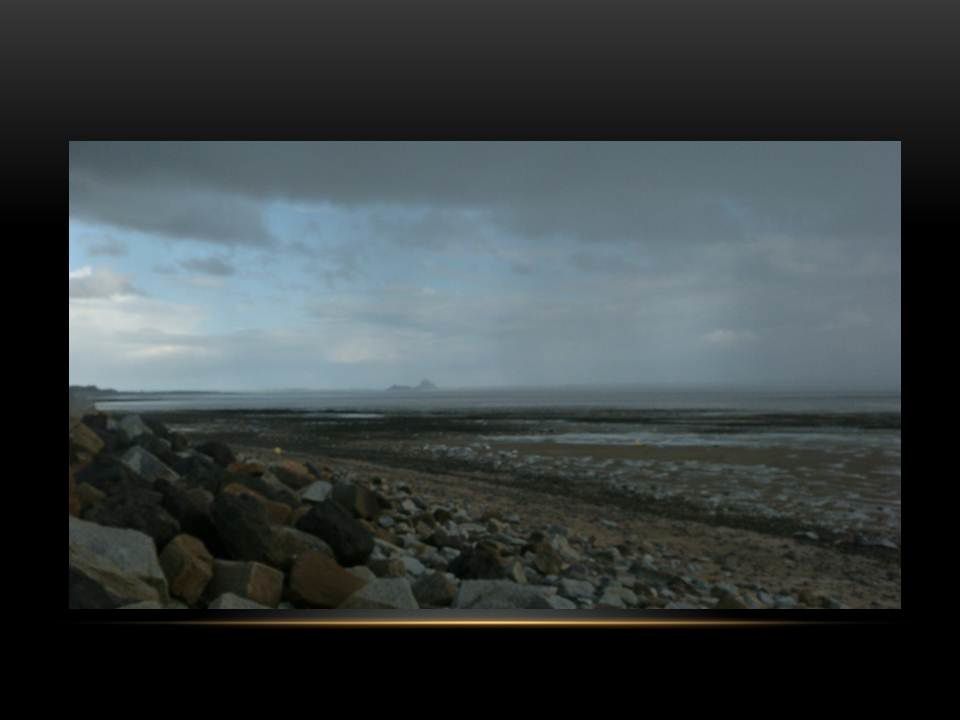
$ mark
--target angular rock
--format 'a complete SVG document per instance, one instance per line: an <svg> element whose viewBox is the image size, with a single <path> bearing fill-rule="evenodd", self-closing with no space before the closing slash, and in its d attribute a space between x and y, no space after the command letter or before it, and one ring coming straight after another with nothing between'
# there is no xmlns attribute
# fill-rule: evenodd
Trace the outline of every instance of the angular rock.
<svg viewBox="0 0 960 720"><path fill-rule="evenodd" d="M213 576L213 557L200 540L187 534L181 534L169 542L160 555L160 564L167 578L170 594L183 600L190 605L197 604Z"/></svg>
<svg viewBox="0 0 960 720"><path fill-rule="evenodd" d="M266 467L261 463L253 461L237 461L227 466L226 470L231 473L235 474L259 476L263 475L266 471Z"/></svg>
<svg viewBox="0 0 960 720"><path fill-rule="evenodd" d="M215 556L225 556L227 552L213 523L211 510L214 499L213 494L199 487L191 487L182 482L170 483L159 481L156 487L163 496L162 505L179 523L182 532L196 537L203 542L209 551Z"/></svg>
<svg viewBox="0 0 960 720"><path fill-rule="evenodd" d="M255 561L264 558L268 554L273 538L272 532L266 510L257 500L246 494L237 495L224 493L216 497L211 507L211 514L214 525L222 542L232 557L239 560Z"/></svg>
<svg viewBox="0 0 960 720"><path fill-rule="evenodd" d="M291 599L297 604L320 608L336 608L356 591L365 585L366 581L349 572L324 553L317 551L311 551L299 556L294 563L290 571L289 586Z"/></svg>
<svg viewBox="0 0 960 720"><path fill-rule="evenodd" d="M418 609L419 605L412 592L409 582L404 578L380 578L367 584L348 597L339 607L345 609Z"/></svg>
<svg viewBox="0 0 960 720"><path fill-rule="evenodd" d="M135 439L135 446L144 448L167 466L171 466L177 462L178 458L176 454L173 450L170 442L151 434L144 434Z"/></svg>
<svg viewBox="0 0 960 720"><path fill-rule="evenodd" d="M288 572L299 556L312 551L319 551L333 558L333 551L324 541L314 535L289 526L281 525L271 525L272 539L263 560L273 566Z"/></svg>
<svg viewBox="0 0 960 720"><path fill-rule="evenodd" d="M125 491L119 491L109 496L101 502L91 506L83 514L84 519L102 526L133 529L147 534L153 539L158 547L163 547L180 532L180 525L161 505L162 495L156 492L135 488L130 488Z"/></svg>
<svg viewBox="0 0 960 720"><path fill-rule="evenodd" d="M300 491L300 498L302 502L317 503L322 502L331 496L333 489L333 485L326 481L318 480L311 483Z"/></svg>
<svg viewBox="0 0 960 720"><path fill-rule="evenodd" d="M450 605L456 596L458 585L443 572L433 572L418 579L412 588L413 595L421 607L445 607Z"/></svg>
<svg viewBox="0 0 960 720"><path fill-rule="evenodd" d="M387 558L385 559L372 559L368 560L367 565L377 577L404 577L407 571L404 562L399 558Z"/></svg>
<svg viewBox="0 0 960 720"><path fill-rule="evenodd" d="M70 609L111 609L142 601L160 601L161 594L156 587L136 576L124 571L116 564L103 555L99 555L81 546L71 544L69 551L69 565L68 596Z"/></svg>
<svg viewBox="0 0 960 720"><path fill-rule="evenodd" d="M570 610L577 609L576 603L564 597L557 595L551 595L546 598L552 609Z"/></svg>
<svg viewBox="0 0 960 720"><path fill-rule="evenodd" d="M561 573L564 564L563 559L558 551L551 546L545 539L535 544L532 551L535 555L533 563L537 570L545 575L557 575Z"/></svg>
<svg viewBox="0 0 960 720"><path fill-rule="evenodd" d="M70 435L70 444L71 462L82 463L88 462L104 449L104 443L100 438L93 430L83 423L79 423L71 428Z"/></svg>
<svg viewBox="0 0 960 720"><path fill-rule="evenodd" d="M143 434L152 432L149 428L138 415L127 415L120 420L117 425L117 430L123 442L128 444L133 442L136 438Z"/></svg>
<svg viewBox="0 0 960 720"><path fill-rule="evenodd" d="M356 566L346 569L359 578L369 583L377 579L377 577L368 567L360 565L362 566Z"/></svg>
<svg viewBox="0 0 960 720"><path fill-rule="evenodd" d="M184 484L194 487L200 487L215 495L219 493L222 486L230 482L232 476L206 455L192 450L178 453L178 461L172 468L180 474Z"/></svg>
<svg viewBox="0 0 960 720"><path fill-rule="evenodd" d="M113 565L119 573L140 580L153 588L158 594L158 598L138 597L134 600L157 599L166 602L169 596L166 578L160 565L153 539L144 533L134 530L105 527L70 516L69 521L69 544L72 551L89 553L93 558Z"/></svg>
<svg viewBox="0 0 960 720"><path fill-rule="evenodd" d="M162 479L169 482L176 482L180 476L171 468L166 465L150 452L139 445L134 445L123 454L120 459L127 467L152 485L158 480Z"/></svg>
<svg viewBox="0 0 960 720"><path fill-rule="evenodd" d="M211 602L207 607L209 609L246 610L250 609L254 610L261 609L268 610L268 607L248 599L232 593L224 593Z"/></svg>
<svg viewBox="0 0 960 720"><path fill-rule="evenodd" d="M571 598L592 598L596 591L595 587L589 582L567 578L563 578L560 583L560 592L565 596Z"/></svg>
<svg viewBox="0 0 960 720"><path fill-rule="evenodd" d="M459 556L449 564L449 571L459 578L470 579L499 579L505 577L505 570L499 553L496 548L487 543L477 543L474 547L464 549Z"/></svg>
<svg viewBox="0 0 960 720"><path fill-rule="evenodd" d="M79 515L81 515L89 508L106 499L107 495L103 492L88 483L79 483L76 487L76 495L79 505Z"/></svg>
<svg viewBox="0 0 960 720"><path fill-rule="evenodd" d="M382 510L375 493L363 487L350 483L338 483L333 489L332 498L356 517L371 520L375 519Z"/></svg>
<svg viewBox="0 0 960 720"><path fill-rule="evenodd" d="M261 475L249 475L228 473L229 480L221 486L224 487L230 484L239 484L252 490L271 501L285 504L291 508L298 506L300 502L296 493L281 482L271 473L267 472Z"/></svg>
<svg viewBox="0 0 960 720"><path fill-rule="evenodd" d="M109 495L136 487L144 489L151 489L153 484L142 477L117 458L107 454L101 453L91 462L75 471L75 478L77 483L87 483Z"/></svg>
<svg viewBox="0 0 960 720"><path fill-rule="evenodd" d="M213 576L207 589L208 596L217 597L226 593L231 593L269 607L276 607L282 598L284 575L281 571L258 562L215 560L213 564Z"/></svg>
<svg viewBox="0 0 960 720"><path fill-rule="evenodd" d="M404 556L400 558L404 566L406 573L415 576L420 576L427 572L426 566L416 558L404 555Z"/></svg>
<svg viewBox="0 0 960 720"><path fill-rule="evenodd" d="M221 442L215 441L210 441L197 446L196 450L201 453L213 459L220 467L225 468L236 461L236 457L230 447Z"/></svg>
<svg viewBox="0 0 960 720"><path fill-rule="evenodd" d="M315 535L326 542L332 549L338 562L342 565L349 566L365 564L374 547L373 534L361 525L341 506L333 500L329 499L315 505L295 523L297 528Z"/></svg>
<svg viewBox="0 0 960 720"><path fill-rule="evenodd" d="M545 588L528 585L520 585L508 580L463 580L451 607L462 609L548 609L552 608Z"/></svg>
<svg viewBox="0 0 960 720"><path fill-rule="evenodd" d="M290 459L271 465L270 469L277 478L286 485L297 490L302 490L315 483L316 478L304 464Z"/></svg>
<svg viewBox="0 0 960 720"><path fill-rule="evenodd" d="M221 494L245 494L250 496L257 500L264 508L270 521L273 523L280 525L286 524L292 513L292 508L288 505L270 500L259 493L240 483L235 482L229 484L221 490Z"/></svg>
<svg viewBox="0 0 960 720"><path fill-rule="evenodd" d="M520 584L524 584L527 583L527 578L524 571L523 564L516 558L509 558L505 560L503 567L504 574L506 578Z"/></svg>

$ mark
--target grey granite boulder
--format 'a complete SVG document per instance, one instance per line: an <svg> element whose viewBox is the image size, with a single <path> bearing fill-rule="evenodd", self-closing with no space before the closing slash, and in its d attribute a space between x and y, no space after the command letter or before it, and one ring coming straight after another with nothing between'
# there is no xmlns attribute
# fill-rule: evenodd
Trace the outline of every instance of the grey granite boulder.
<svg viewBox="0 0 960 720"><path fill-rule="evenodd" d="M548 598L549 592L547 588L529 585L522 585L506 580L465 580L461 584L456 597L453 602L452 607L460 609L551 609L552 606Z"/></svg>
<svg viewBox="0 0 960 720"><path fill-rule="evenodd" d="M105 527L70 516L69 521L69 545L71 551L79 556L89 555L92 559L108 566L112 566L121 574L140 581L153 588L158 594L158 598L138 597L133 600L157 599L165 603L169 598L167 581L159 562L155 543L151 537L139 531Z"/></svg>
<svg viewBox="0 0 960 720"><path fill-rule="evenodd" d="M232 593L224 593L211 602L208 606L208 609L220 609L235 610L258 609L267 610L271 609L246 598L241 597Z"/></svg>
<svg viewBox="0 0 960 720"><path fill-rule="evenodd" d="M250 495L225 493L216 497L211 508L211 516L220 538L232 558L239 560L257 561L269 554L273 536L266 510L260 502Z"/></svg>
<svg viewBox="0 0 960 720"><path fill-rule="evenodd" d="M409 582L404 578L378 578L356 591L342 603L339 607L343 609L418 609L419 605L414 597Z"/></svg>
<svg viewBox="0 0 960 720"><path fill-rule="evenodd" d="M333 489L333 485L329 482L323 480L319 480L304 488L300 493L300 498L302 502L317 503L322 502L329 497Z"/></svg>
<svg viewBox="0 0 960 720"><path fill-rule="evenodd" d="M179 475L172 469L161 461L152 453L140 445L134 445L123 454L119 460L151 485L162 479L173 483L179 479Z"/></svg>

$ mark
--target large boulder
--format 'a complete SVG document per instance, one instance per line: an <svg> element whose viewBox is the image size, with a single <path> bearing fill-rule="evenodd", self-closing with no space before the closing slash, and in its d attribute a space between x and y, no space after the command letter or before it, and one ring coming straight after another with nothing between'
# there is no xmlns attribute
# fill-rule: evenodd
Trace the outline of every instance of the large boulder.
<svg viewBox="0 0 960 720"><path fill-rule="evenodd" d="M373 534L356 520L341 506L335 501L329 499L321 503L315 505L296 522L297 528L315 535L326 542L332 549L338 562L345 567L364 564L373 550L374 545Z"/></svg>
<svg viewBox="0 0 960 720"><path fill-rule="evenodd" d="M465 580L461 584L451 607L459 609L552 609L553 606L548 599L548 593L545 588L529 585L522 585L506 580Z"/></svg>
<svg viewBox="0 0 960 720"><path fill-rule="evenodd" d="M152 538L144 533L134 530L106 527L71 516L69 520L69 543L71 551L79 555L89 554L100 563L112 565L121 574L139 580L153 588L162 602L166 602L169 598L167 581L159 562L155 544ZM140 597L132 601L158 598Z"/></svg>
<svg viewBox="0 0 960 720"><path fill-rule="evenodd" d="M228 610L269 610L270 608L248 599L232 593L225 593L211 602L207 607L212 610L217 610L221 609Z"/></svg>
<svg viewBox="0 0 960 720"><path fill-rule="evenodd" d="M160 555L160 564L167 578L170 594L183 600L189 605L195 605L200 599L213 576L213 557L201 541L189 535L181 534L169 542Z"/></svg>
<svg viewBox="0 0 960 720"><path fill-rule="evenodd" d="M91 460L104 449L104 442L93 430L83 423L78 423L70 429L70 457L71 463L85 463Z"/></svg>
<svg viewBox="0 0 960 720"><path fill-rule="evenodd" d="M128 444L132 443L141 435L147 433L153 433L138 415L127 415L118 421L117 426L117 431L123 443Z"/></svg>
<svg viewBox="0 0 960 720"><path fill-rule="evenodd" d="M286 485L297 490L301 490L312 484L316 479L306 466L302 463L288 459L270 466L271 472L282 482Z"/></svg>
<svg viewBox="0 0 960 720"><path fill-rule="evenodd" d="M144 424L148 427L152 434L158 438L169 442L171 438L171 432L163 422L153 417L144 416L140 418Z"/></svg>
<svg viewBox="0 0 960 720"><path fill-rule="evenodd" d="M179 479L179 475L148 450L138 445L133 445L120 458L121 462L145 480L152 485L162 479L170 482L174 482Z"/></svg>
<svg viewBox="0 0 960 720"><path fill-rule="evenodd" d="M98 554L79 545L71 543L69 550L68 596L70 609L111 609L143 601L159 601L161 595L157 588L137 576L125 571L102 554Z"/></svg>
<svg viewBox="0 0 960 720"><path fill-rule="evenodd" d="M421 607L442 607L449 606L455 599L458 587L456 582L452 581L444 572L434 572L420 578L412 587L413 594Z"/></svg>
<svg viewBox="0 0 960 720"><path fill-rule="evenodd" d="M339 607L345 609L419 609L419 605L406 578L378 578L351 594Z"/></svg>
<svg viewBox="0 0 960 720"><path fill-rule="evenodd" d="M159 481L156 488L163 494L162 506L178 521L182 532L196 537L202 541L214 556L223 556L227 554L212 519L213 494L199 487L190 487L182 482L170 483Z"/></svg>
<svg viewBox="0 0 960 720"><path fill-rule="evenodd" d="M240 495L224 493L216 497L211 507L211 516L220 538L231 557L235 559L255 561L265 557L272 541L272 534L268 517L266 511L258 501L249 495Z"/></svg>
<svg viewBox="0 0 960 720"><path fill-rule="evenodd" d="M149 452L166 465L171 466L179 459L170 442L153 434L143 434L136 439L135 445L143 448Z"/></svg>
<svg viewBox="0 0 960 720"><path fill-rule="evenodd" d="M178 460L172 467L181 477L185 484L195 487L200 487L214 494L218 494L222 486L229 482L231 477L226 470L218 465L209 457L201 453L191 450L178 453Z"/></svg>
<svg viewBox="0 0 960 720"><path fill-rule="evenodd" d="M281 571L258 562L215 560L213 564L213 576L207 591L209 596L216 597L226 593L231 593L269 607L276 607L282 598L284 575Z"/></svg>
<svg viewBox="0 0 960 720"><path fill-rule="evenodd" d="M365 580L348 571L323 552L310 551L297 558L290 571L289 583L290 597L296 604L320 608L336 608L355 592L366 584Z"/></svg>
<svg viewBox="0 0 960 720"><path fill-rule="evenodd" d="M500 579L506 577L506 572L502 558L497 548L490 543L480 542L470 548L465 549L448 566L449 571L460 578L469 579Z"/></svg>
<svg viewBox="0 0 960 720"><path fill-rule="evenodd" d="M286 504L270 500L258 492L240 483L234 482L224 487L221 491L222 494L235 494L248 495L258 501L264 508L270 521L277 524L286 524L292 513L292 508Z"/></svg>
<svg viewBox="0 0 960 720"><path fill-rule="evenodd" d="M84 519L104 526L126 528L140 531L152 537L158 547L163 547L180 532L180 524L161 506L162 494L138 488L129 488L125 491L115 493L87 509L83 515Z"/></svg>
<svg viewBox="0 0 960 720"><path fill-rule="evenodd" d="M263 561L288 573L299 556L312 551L318 551L332 558L334 557L332 549L322 540L316 536L293 527L281 525L273 525L271 528L272 538Z"/></svg>
<svg viewBox="0 0 960 720"><path fill-rule="evenodd" d="M197 446L197 451L210 457L221 467L225 468L236 461L236 457L230 447L221 442L215 441L210 441Z"/></svg>
<svg viewBox="0 0 960 720"><path fill-rule="evenodd" d="M109 495L136 487L144 489L152 489L152 484L114 456L107 454L101 453L91 462L75 471L76 483L87 483Z"/></svg>
<svg viewBox="0 0 960 720"><path fill-rule="evenodd" d="M256 492L261 496L271 501L284 504L292 508L300 504L297 494L278 480L270 472L259 476L246 474L228 473L228 480L222 485L221 490L231 484L241 485Z"/></svg>
<svg viewBox="0 0 960 720"><path fill-rule="evenodd" d="M333 499L357 518L372 520L378 516L382 509L375 493L359 485L343 482L334 486L332 495Z"/></svg>

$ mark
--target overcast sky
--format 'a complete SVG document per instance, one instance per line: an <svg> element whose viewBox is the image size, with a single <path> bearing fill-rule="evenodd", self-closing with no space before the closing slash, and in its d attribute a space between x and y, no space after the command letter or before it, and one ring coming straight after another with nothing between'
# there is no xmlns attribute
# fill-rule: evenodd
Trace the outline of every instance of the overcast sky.
<svg viewBox="0 0 960 720"><path fill-rule="evenodd" d="M447 387L583 383L699 383L899 389L901 372L900 147L897 143L94 143L71 143L69 251L70 382L133 390L177 389L376 388L428 379Z"/></svg>

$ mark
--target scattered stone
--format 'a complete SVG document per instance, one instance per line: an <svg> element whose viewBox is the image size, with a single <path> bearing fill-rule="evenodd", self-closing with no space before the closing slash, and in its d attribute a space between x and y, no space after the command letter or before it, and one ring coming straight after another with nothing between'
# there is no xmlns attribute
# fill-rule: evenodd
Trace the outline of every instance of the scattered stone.
<svg viewBox="0 0 960 720"><path fill-rule="evenodd" d="M427 572L427 568L416 558L408 556L404 556L400 559L405 568L405 573L415 576L420 576Z"/></svg>
<svg viewBox="0 0 960 720"><path fill-rule="evenodd" d="M245 475L229 474L225 485L238 484L254 491L271 501L284 504L291 508L300 505L300 500L296 493L277 479L273 474L267 472L261 475Z"/></svg>
<svg viewBox="0 0 960 720"><path fill-rule="evenodd" d="M413 585L412 590L414 596L421 607L445 607L450 605L456 597L458 587L456 582L442 572L433 572L422 577Z"/></svg>
<svg viewBox="0 0 960 720"><path fill-rule="evenodd" d="M295 523L297 528L315 535L326 542L332 549L338 562L345 566L365 564L372 551L374 543L373 534L357 522L343 507L333 500L329 499L314 506Z"/></svg>
<svg viewBox="0 0 960 720"><path fill-rule="evenodd" d="M338 607L345 609L419 609L419 605L412 592L409 581L405 578L382 578L373 581L356 591Z"/></svg>
<svg viewBox="0 0 960 720"><path fill-rule="evenodd" d="M516 558L509 558L505 560L503 568L504 576L508 579L521 584L527 583L527 579L522 562Z"/></svg>
<svg viewBox="0 0 960 720"><path fill-rule="evenodd" d="M735 609L746 609L748 606L738 597L734 593L726 592L719 595L718 601L714 607L716 609L724 610Z"/></svg>
<svg viewBox="0 0 960 720"><path fill-rule="evenodd" d="M369 583L377 579L377 576L366 566L361 566L350 567L347 570L361 579Z"/></svg>
<svg viewBox="0 0 960 720"><path fill-rule="evenodd" d="M333 559L321 552L311 551L299 556L291 569L289 586L291 599L298 604L320 608L336 608L355 592L368 583L365 580L346 570Z"/></svg>
<svg viewBox="0 0 960 720"><path fill-rule="evenodd" d="M231 610L262 609L267 610L271 608L232 593L225 593L214 600L208 605L208 609L224 609Z"/></svg>
<svg viewBox="0 0 960 720"><path fill-rule="evenodd" d="M591 583L586 581L567 578L563 578L560 582L560 592L565 596L571 598L592 598L596 591L595 587Z"/></svg>
<svg viewBox="0 0 960 720"><path fill-rule="evenodd" d="M208 594L216 597L228 592L269 607L276 607L281 600L283 588L284 575L281 571L258 562L215 560L213 564L213 576L209 583Z"/></svg>
<svg viewBox="0 0 960 720"><path fill-rule="evenodd" d="M213 557L200 540L187 534L182 534L177 536L167 544L160 556L160 564L167 578L170 594L183 600L190 606L198 602L213 576Z"/></svg>

